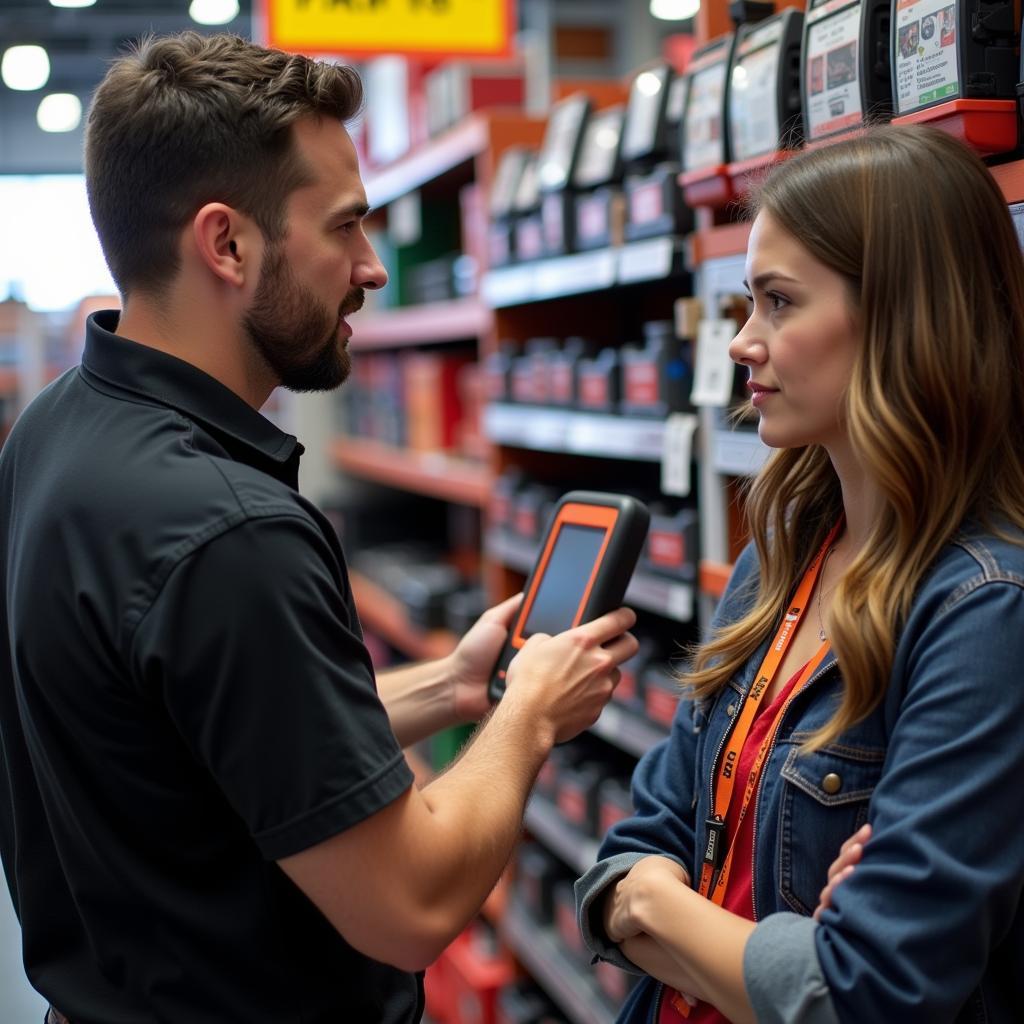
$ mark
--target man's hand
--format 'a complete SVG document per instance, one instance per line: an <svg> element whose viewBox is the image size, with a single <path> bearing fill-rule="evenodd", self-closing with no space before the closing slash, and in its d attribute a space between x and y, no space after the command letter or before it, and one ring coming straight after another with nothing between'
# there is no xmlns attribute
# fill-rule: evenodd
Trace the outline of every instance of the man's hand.
<svg viewBox="0 0 1024 1024"><path fill-rule="evenodd" d="M627 608L621 608L555 636L539 633L531 635L509 666L503 703L523 710L537 723L537 734L557 743L571 739L596 721L619 681L619 665L638 651L637 639L627 632L636 622L635 612Z"/></svg>
<svg viewBox="0 0 1024 1024"><path fill-rule="evenodd" d="M451 690L454 714L459 721L477 721L485 715L491 706L486 691L489 680L522 600L522 594L517 594L485 612L462 638L451 657Z"/></svg>
<svg viewBox="0 0 1024 1024"><path fill-rule="evenodd" d="M820 893L818 906L813 913L813 918L819 921L823 911L830 907L833 893L836 887L852 874L863 853L864 846L871 837L871 826L867 823L843 843L839 855L829 867L827 883Z"/></svg>

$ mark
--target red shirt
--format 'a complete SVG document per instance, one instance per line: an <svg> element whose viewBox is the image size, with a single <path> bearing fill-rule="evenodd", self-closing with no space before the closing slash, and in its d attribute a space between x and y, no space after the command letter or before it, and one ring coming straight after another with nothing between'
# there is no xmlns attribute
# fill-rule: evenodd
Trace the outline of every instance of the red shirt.
<svg viewBox="0 0 1024 1024"><path fill-rule="evenodd" d="M752 884L753 876L753 846L757 796L756 789L738 833L723 904L725 909L748 920L754 921ZM761 745L789 696L797 680L806 666L801 666L774 698L771 704L759 710L739 755L736 779L746 779L749 775ZM672 992L666 987L657 1024L728 1024L727 1019L709 1003L701 1002L692 1009L688 1018L683 1018L671 1004ZM730 837L734 834L742 803L744 787L739 785L734 789L726 817L726 834Z"/></svg>

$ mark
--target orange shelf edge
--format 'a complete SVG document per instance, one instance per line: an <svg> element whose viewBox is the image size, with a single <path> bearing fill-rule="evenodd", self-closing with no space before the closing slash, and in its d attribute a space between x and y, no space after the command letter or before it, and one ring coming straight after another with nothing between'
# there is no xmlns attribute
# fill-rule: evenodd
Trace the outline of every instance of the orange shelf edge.
<svg viewBox="0 0 1024 1024"><path fill-rule="evenodd" d="M751 228L751 223L743 222L713 227L695 232L691 237L692 264L697 267L709 260L742 255L746 253Z"/></svg>
<svg viewBox="0 0 1024 1024"><path fill-rule="evenodd" d="M733 569L732 565L708 561L701 561L699 568L699 588L702 593L717 598L722 596L727 585Z"/></svg>
<svg viewBox="0 0 1024 1024"><path fill-rule="evenodd" d="M374 441L347 437L335 439L330 445L331 459L336 466L358 475L390 486L481 508L487 503L490 491L490 474L487 467L456 457L437 452L420 453L397 448Z"/></svg>
<svg viewBox="0 0 1024 1024"><path fill-rule="evenodd" d="M356 351L382 348L411 346L429 342L443 342L477 338L488 332L493 324L493 312L476 297L467 297L454 300L401 308L380 310L354 317L352 322L353 332L349 347Z"/></svg>
<svg viewBox="0 0 1024 1024"><path fill-rule="evenodd" d="M399 601L376 584L357 572L350 570L349 575L353 593L360 620L372 631L415 660L430 660L446 656L455 648L458 638L444 630L431 631L423 630L410 623L406 612Z"/></svg>

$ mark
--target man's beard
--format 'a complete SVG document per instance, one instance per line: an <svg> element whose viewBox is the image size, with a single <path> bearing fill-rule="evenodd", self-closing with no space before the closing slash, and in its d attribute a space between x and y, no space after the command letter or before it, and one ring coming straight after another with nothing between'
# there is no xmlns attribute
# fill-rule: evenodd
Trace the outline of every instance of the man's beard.
<svg viewBox="0 0 1024 1024"><path fill-rule="evenodd" d="M243 319L243 327L251 342L283 387L294 392L330 391L341 385L351 373L351 360L345 344L339 343L338 330L343 316L360 308L364 299L363 288L350 290L335 315L306 288L295 280L280 245L271 245L265 252L253 304Z"/></svg>

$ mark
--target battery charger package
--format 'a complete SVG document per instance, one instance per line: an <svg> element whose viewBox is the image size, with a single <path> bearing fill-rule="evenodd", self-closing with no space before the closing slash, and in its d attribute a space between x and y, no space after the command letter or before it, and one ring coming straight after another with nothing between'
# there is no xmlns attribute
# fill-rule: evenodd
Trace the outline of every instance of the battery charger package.
<svg viewBox="0 0 1024 1024"><path fill-rule="evenodd" d="M515 200L517 189L525 167L530 158L530 151L525 147L511 147L503 153L498 165L489 201L488 250L490 266L495 268L507 265L515 260L514 229Z"/></svg>
<svg viewBox="0 0 1024 1024"><path fill-rule="evenodd" d="M530 636L536 633L554 635L598 617L620 606L646 537L650 516L646 505L631 496L588 491L570 491L559 500L543 537L538 558L526 581L523 601L509 636L492 673L488 694L496 701L504 694L508 666Z"/></svg>
<svg viewBox="0 0 1024 1024"><path fill-rule="evenodd" d="M586 127L591 111L591 99L583 93L576 93L554 104L550 113L538 160L538 185L541 195L541 211L544 254L548 256L563 255L572 251L574 245L575 215L573 181Z"/></svg>
<svg viewBox="0 0 1024 1024"><path fill-rule="evenodd" d="M804 21L801 67L801 82L804 140L807 147L837 140L863 130L866 123L888 120L892 115L892 90L890 60L891 0L812 0Z"/></svg>
<svg viewBox="0 0 1024 1024"><path fill-rule="evenodd" d="M730 73L728 125L731 160L729 171L733 191L741 195L748 187L751 177L792 154L802 144L802 122L800 114L800 53L803 29L803 12L792 8L787 8L759 23L743 25L739 28Z"/></svg>
<svg viewBox="0 0 1024 1024"><path fill-rule="evenodd" d="M960 138L983 156L1015 149L1018 140L1017 95L1021 18L1018 0L894 0L891 42L891 67L895 123L929 123Z"/></svg>
<svg viewBox="0 0 1024 1024"><path fill-rule="evenodd" d="M587 251L622 243L622 173L621 144L625 113L624 106L617 105L593 113L588 120L581 144L580 154L573 178L574 195L574 248L578 251Z"/></svg>

